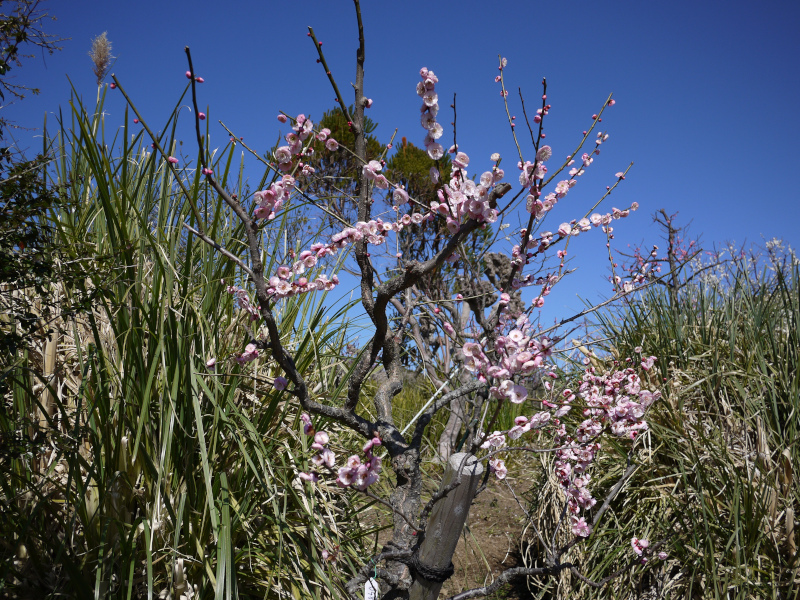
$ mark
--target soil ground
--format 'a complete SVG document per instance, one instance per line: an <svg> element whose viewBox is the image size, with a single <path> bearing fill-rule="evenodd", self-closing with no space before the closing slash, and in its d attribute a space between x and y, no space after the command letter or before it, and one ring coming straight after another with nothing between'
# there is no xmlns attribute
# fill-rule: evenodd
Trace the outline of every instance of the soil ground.
<svg viewBox="0 0 800 600"><path fill-rule="evenodd" d="M506 485L492 478L487 487L474 501L469 514L466 527L457 547L453 560L455 573L444 585L440 597L448 597L465 590L490 584L499 573L511 567L522 566L519 556L519 543L525 517L522 510ZM507 585L491 597L521 600L531 597L522 580L515 585ZM519 487L516 482L511 482L515 489Z"/></svg>

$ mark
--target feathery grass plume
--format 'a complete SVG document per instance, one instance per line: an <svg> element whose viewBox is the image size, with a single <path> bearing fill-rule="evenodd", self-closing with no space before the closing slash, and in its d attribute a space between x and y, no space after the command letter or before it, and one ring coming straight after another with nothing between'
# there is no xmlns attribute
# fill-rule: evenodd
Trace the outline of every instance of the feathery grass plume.
<svg viewBox="0 0 800 600"><path fill-rule="evenodd" d="M88 53L94 64L93 71L96 77L98 86L101 85L110 68L112 61L115 57L111 53L112 49L112 45L107 36L107 32L104 32L92 40L92 50Z"/></svg>

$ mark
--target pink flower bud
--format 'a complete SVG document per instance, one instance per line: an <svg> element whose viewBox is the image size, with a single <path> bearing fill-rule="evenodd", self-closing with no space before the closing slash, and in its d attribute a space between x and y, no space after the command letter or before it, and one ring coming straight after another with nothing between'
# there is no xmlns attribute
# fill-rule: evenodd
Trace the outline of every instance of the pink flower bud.
<svg viewBox="0 0 800 600"><path fill-rule="evenodd" d="M134 124L138 124L139 123L139 119L138 118L134 118L133 121Z"/></svg>
<svg viewBox="0 0 800 600"><path fill-rule="evenodd" d="M206 117L205 113L201 112L199 112L198 115L199 120L205 120L206 118Z"/></svg>
<svg viewBox="0 0 800 600"><path fill-rule="evenodd" d="M195 80L198 83L204 83L204 78L200 77L196 77Z"/></svg>
<svg viewBox="0 0 800 600"><path fill-rule="evenodd" d="M109 85L110 89L116 89L116 87L117 87L115 83L110 83Z"/></svg>
<svg viewBox="0 0 800 600"><path fill-rule="evenodd" d="M191 79L192 77L191 71L186 71L185 75L187 79Z"/></svg>
<svg viewBox="0 0 800 600"><path fill-rule="evenodd" d="M169 156L167 160L169 162L173 164L176 164L180 161L176 158L171 156Z"/></svg>

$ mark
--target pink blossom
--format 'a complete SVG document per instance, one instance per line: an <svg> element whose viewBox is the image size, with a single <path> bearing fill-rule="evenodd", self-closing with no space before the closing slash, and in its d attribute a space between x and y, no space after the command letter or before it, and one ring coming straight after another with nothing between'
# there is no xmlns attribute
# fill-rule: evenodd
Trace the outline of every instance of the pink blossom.
<svg viewBox="0 0 800 600"><path fill-rule="evenodd" d="M347 487L351 485L355 474L354 474L353 470L347 467L341 467L338 471L337 483L342 487Z"/></svg>
<svg viewBox="0 0 800 600"><path fill-rule="evenodd" d="M489 463L491 471L495 473L496 477L501 480L507 476L508 470L503 460L501 459L490 459Z"/></svg>
<svg viewBox="0 0 800 600"><path fill-rule="evenodd" d="M216 363L217 359L215 358L210 358L206 363L206 367L210 370L214 370L215 368Z"/></svg>
<svg viewBox="0 0 800 600"><path fill-rule="evenodd" d="M278 163L285 164L291 162L292 158L292 154L291 149L287 146L280 146L275 150L273 154L275 159Z"/></svg>
<svg viewBox="0 0 800 600"><path fill-rule="evenodd" d="M331 450L327 448L323 448L316 454L311 458L312 463L318 466L326 466L329 468L333 468L335 464L335 454Z"/></svg>
<svg viewBox="0 0 800 600"><path fill-rule="evenodd" d="M438 143L433 143L428 146L427 151L429 157L433 160L437 160L441 159L444 154L444 149L442 145Z"/></svg>
<svg viewBox="0 0 800 600"><path fill-rule="evenodd" d="M399 206L407 203L409 198L407 193L404 189L400 188L396 188L393 193L393 201Z"/></svg>
<svg viewBox="0 0 800 600"><path fill-rule="evenodd" d="M657 359L655 356L650 356L646 358L645 358L641 361L641 365L642 367L645 371L649 371L653 366Z"/></svg>
<svg viewBox="0 0 800 600"><path fill-rule="evenodd" d="M637 555L642 556L643 552L649 545L649 541L646 539L641 539L634 537L631 540L631 544L634 551Z"/></svg>
<svg viewBox="0 0 800 600"><path fill-rule="evenodd" d="M497 448L501 447L505 445L505 435L499 431L495 431L486 438L482 444L480 448L487 449L493 447Z"/></svg>
<svg viewBox="0 0 800 600"><path fill-rule="evenodd" d="M173 164L176 164L180 161L176 158L171 156L169 156L167 160L169 162Z"/></svg>
<svg viewBox="0 0 800 600"><path fill-rule="evenodd" d="M435 106L438 102L438 95L435 91L431 90L426 90L422 96L425 106L430 107Z"/></svg>
<svg viewBox="0 0 800 600"><path fill-rule="evenodd" d="M460 168L466 168L469 163L469 159L468 155L462 152L458 152L453 160L453 166Z"/></svg>
<svg viewBox="0 0 800 600"><path fill-rule="evenodd" d="M302 413L300 416L301 421L304 423L303 429L305 436L311 436L315 435L315 430L312 423L311 419L307 413Z"/></svg>
<svg viewBox="0 0 800 600"><path fill-rule="evenodd" d="M282 123L286 123L287 121L288 120L286 115L282 114L278 114L277 116L277 120Z"/></svg>
<svg viewBox="0 0 800 600"><path fill-rule="evenodd" d="M334 139L332 138L328 138L325 143L326 149L329 151L334 152L338 150L339 146L338 142Z"/></svg>
<svg viewBox="0 0 800 600"><path fill-rule="evenodd" d="M282 376L278 376L274 378L273 387L278 391L284 390L287 386L288 380Z"/></svg>
<svg viewBox="0 0 800 600"><path fill-rule="evenodd" d="M546 145L541 147L537 153L536 158L539 161L545 162L551 158L552 154L552 148L548 145Z"/></svg>
<svg viewBox="0 0 800 600"><path fill-rule="evenodd" d="M572 527L572 533L577 536L582 537L588 537L591 533L591 527L586 521L584 517L578 517L574 515L571 515Z"/></svg>
<svg viewBox="0 0 800 600"><path fill-rule="evenodd" d="M258 350L255 344L250 343L245 347L244 352L236 356L235 359L239 364L244 364L252 361L258 358L259 354Z"/></svg>

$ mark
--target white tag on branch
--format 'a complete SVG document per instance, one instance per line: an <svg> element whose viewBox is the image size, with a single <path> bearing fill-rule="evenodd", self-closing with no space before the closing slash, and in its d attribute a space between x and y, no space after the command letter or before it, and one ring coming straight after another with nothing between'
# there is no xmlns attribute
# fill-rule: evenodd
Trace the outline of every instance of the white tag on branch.
<svg viewBox="0 0 800 600"><path fill-rule="evenodd" d="M378 600L380 588L378 582L374 578L370 578L365 584L364 593L364 600Z"/></svg>

